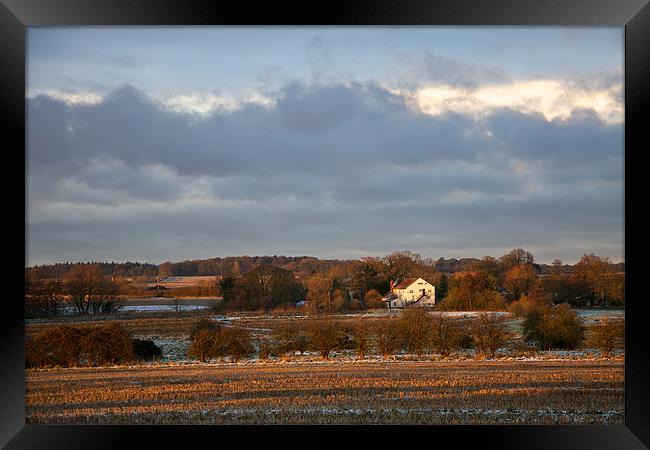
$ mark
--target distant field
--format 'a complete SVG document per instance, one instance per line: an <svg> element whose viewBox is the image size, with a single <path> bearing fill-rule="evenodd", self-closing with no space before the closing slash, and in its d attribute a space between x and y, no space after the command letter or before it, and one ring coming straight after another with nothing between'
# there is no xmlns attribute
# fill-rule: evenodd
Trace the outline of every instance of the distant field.
<svg viewBox="0 0 650 450"><path fill-rule="evenodd" d="M540 361L392 361L342 362L204 364L62 369L27 371L26 416L27 423L106 424L487 424L622 424L624 417L624 362L619 360Z"/></svg>

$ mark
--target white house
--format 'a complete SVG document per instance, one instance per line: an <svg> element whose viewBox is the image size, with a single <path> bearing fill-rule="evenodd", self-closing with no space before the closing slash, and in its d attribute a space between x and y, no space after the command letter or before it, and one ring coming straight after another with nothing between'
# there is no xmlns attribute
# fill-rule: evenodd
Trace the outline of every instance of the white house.
<svg viewBox="0 0 650 450"><path fill-rule="evenodd" d="M384 299L389 303L388 306L401 308L414 306L429 307L435 305L435 287L422 278L406 278L396 285L391 280L391 294Z"/></svg>

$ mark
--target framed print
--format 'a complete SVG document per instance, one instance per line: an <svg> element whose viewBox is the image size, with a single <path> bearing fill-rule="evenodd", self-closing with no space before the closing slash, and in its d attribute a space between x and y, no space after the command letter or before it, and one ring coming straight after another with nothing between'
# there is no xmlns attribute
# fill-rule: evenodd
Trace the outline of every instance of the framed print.
<svg viewBox="0 0 650 450"><path fill-rule="evenodd" d="M461 443L511 448L645 448L650 445L648 367L641 285L641 175L650 70L647 55L650 8L644 0L616 2L554 1L334 2L303 10L274 4L256 7L228 2L3 1L0 6L3 112L12 160L7 197L25 217L15 233L25 241L8 277L18 293L5 299L2 442L6 448L131 447L133 435L147 445L256 436L269 442L298 434L303 439L362 436L374 444L404 430L415 438L445 437ZM22 182L24 197L9 194Z"/></svg>

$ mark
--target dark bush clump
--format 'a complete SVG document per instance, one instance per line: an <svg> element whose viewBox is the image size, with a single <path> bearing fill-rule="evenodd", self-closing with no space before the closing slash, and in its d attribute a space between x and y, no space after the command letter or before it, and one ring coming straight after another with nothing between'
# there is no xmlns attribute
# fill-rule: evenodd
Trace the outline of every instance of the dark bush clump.
<svg viewBox="0 0 650 450"><path fill-rule="evenodd" d="M162 356L162 349L155 344L153 340L149 340L133 339L133 350L134 354L137 358L141 360L148 361L159 360Z"/></svg>

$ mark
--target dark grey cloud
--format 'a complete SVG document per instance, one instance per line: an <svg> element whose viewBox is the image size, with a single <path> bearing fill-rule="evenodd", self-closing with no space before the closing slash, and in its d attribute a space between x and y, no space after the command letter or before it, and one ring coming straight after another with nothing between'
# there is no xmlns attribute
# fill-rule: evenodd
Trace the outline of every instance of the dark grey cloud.
<svg viewBox="0 0 650 450"><path fill-rule="evenodd" d="M481 119L450 113L433 117L413 110L402 99L374 83L310 84L293 82L276 92L272 108L249 103L234 111L217 110L206 119L170 111L131 85L115 90L97 105L71 106L43 95L28 100L28 259L39 262L72 259L146 259L154 261L233 254L312 254L325 257L355 257L407 248L428 256L479 256L518 246L539 252L539 257L578 259L583 252L607 252L616 259L622 250L623 127L604 124L592 111L575 111L568 119L548 121L542 116L499 108Z"/></svg>
<svg viewBox="0 0 650 450"><path fill-rule="evenodd" d="M481 85L511 82L511 76L501 67L482 64L470 63L426 50L419 53L403 53L400 58L402 65L393 69L396 79L402 79L401 83L411 87L424 84L441 84L464 88L476 88Z"/></svg>

